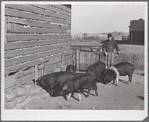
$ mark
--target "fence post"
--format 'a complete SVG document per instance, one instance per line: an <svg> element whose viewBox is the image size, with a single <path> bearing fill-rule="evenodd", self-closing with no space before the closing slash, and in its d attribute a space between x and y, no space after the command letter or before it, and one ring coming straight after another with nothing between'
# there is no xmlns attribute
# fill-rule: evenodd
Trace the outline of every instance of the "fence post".
<svg viewBox="0 0 149 122"><path fill-rule="evenodd" d="M45 63L44 66L44 70L43 74L46 75L47 73L47 63Z"/></svg>
<svg viewBox="0 0 149 122"><path fill-rule="evenodd" d="M61 66L63 69L64 65L64 53L62 53L61 61L62 60Z"/></svg>
<svg viewBox="0 0 149 122"><path fill-rule="evenodd" d="M79 72L80 66L80 50L76 50L76 70L78 70Z"/></svg>
<svg viewBox="0 0 149 122"><path fill-rule="evenodd" d="M76 66L75 65L75 60L74 49L72 52L72 65Z"/></svg>
<svg viewBox="0 0 149 122"><path fill-rule="evenodd" d="M72 65L75 65L75 62L74 51L72 51Z"/></svg>
<svg viewBox="0 0 149 122"><path fill-rule="evenodd" d="M101 51L98 55L98 61L100 61L100 59Z"/></svg>
<svg viewBox="0 0 149 122"><path fill-rule="evenodd" d="M42 68L42 72L41 76L45 75L44 74L44 67Z"/></svg>
<svg viewBox="0 0 149 122"><path fill-rule="evenodd" d="M71 52L70 54L68 66L69 65L72 63L71 58L72 54L71 56Z"/></svg>
<svg viewBox="0 0 149 122"><path fill-rule="evenodd" d="M35 67L35 82L38 78L38 64L36 64ZM36 82L35 83L36 85Z"/></svg>
<svg viewBox="0 0 149 122"><path fill-rule="evenodd" d="M71 49L71 63L73 66L73 51Z"/></svg>

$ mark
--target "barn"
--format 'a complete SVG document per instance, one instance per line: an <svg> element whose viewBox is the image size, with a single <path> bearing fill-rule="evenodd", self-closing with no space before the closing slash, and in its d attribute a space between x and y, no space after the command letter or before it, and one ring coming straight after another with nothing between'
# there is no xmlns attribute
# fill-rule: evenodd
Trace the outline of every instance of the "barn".
<svg viewBox="0 0 149 122"><path fill-rule="evenodd" d="M142 19L138 19L140 20L132 20L130 23L129 29L130 41L133 45L134 44L144 45L144 20Z"/></svg>
<svg viewBox="0 0 149 122"><path fill-rule="evenodd" d="M65 70L66 66L73 63L73 53L71 50L71 36L70 32L71 28L71 5L61 5L55 4L57 5L37 4L5 4L5 13L4 17L5 21L5 36L4 40L5 54L4 58L5 62L5 81L4 85L5 95L5 104L6 108L13 108L16 104L21 102L15 102L19 99L24 100L27 93L26 85L36 80L40 77L49 73ZM17 95L21 93L21 95Z"/></svg>

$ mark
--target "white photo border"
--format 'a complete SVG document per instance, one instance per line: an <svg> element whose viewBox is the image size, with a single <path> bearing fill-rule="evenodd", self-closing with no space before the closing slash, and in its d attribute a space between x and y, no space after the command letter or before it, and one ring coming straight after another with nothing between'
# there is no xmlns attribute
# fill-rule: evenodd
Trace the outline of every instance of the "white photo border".
<svg viewBox="0 0 149 122"><path fill-rule="evenodd" d="M148 22L148 3L146 2L119 2L63 2L59 1L55 2L39 2L17 1L8 1L6 2L2 1L1 4L1 88L2 86L1 95L1 120L27 120L31 121L36 120L42 120L42 121L46 120L50 121L57 120L67 121L71 120L71 121L75 120L79 121L83 120L90 121L108 120L107 121L113 120L111 121L118 120L126 121L128 120L132 121L136 120L140 121L144 119L148 116ZM97 4L104 5L113 5L117 5L121 4L123 5L127 4L134 5L140 5L140 4L144 5L146 9L145 26L145 61L144 65L145 69L145 74L144 91L145 97L144 106L145 110L8 110L4 109L4 71L5 67L4 58L4 52L5 26L4 17L5 13L4 8L5 4L69 4L78 5L76 4L85 5L99 5Z"/></svg>

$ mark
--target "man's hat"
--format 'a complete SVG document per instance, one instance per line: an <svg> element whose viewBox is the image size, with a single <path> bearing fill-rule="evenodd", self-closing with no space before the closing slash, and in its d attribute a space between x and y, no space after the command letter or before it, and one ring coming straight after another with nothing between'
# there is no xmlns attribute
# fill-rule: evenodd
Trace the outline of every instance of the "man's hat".
<svg viewBox="0 0 149 122"><path fill-rule="evenodd" d="M108 38L112 37L112 34L108 34Z"/></svg>

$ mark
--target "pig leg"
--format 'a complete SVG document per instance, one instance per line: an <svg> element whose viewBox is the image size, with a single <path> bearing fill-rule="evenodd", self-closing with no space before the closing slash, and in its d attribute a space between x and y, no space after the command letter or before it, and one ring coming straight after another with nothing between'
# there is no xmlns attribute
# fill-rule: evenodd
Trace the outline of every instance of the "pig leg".
<svg viewBox="0 0 149 122"><path fill-rule="evenodd" d="M77 89L78 93L79 103L81 100L81 95L82 89L78 89L78 91Z"/></svg>
<svg viewBox="0 0 149 122"><path fill-rule="evenodd" d="M115 81L117 86L118 86L119 82L119 73L120 72L116 71L116 76L117 74L116 79Z"/></svg>
<svg viewBox="0 0 149 122"><path fill-rule="evenodd" d="M67 97L67 101L69 99L72 94L73 93L69 93Z"/></svg>
<svg viewBox="0 0 149 122"><path fill-rule="evenodd" d="M44 89L50 94L51 97L53 94L53 90L48 89Z"/></svg>
<svg viewBox="0 0 149 122"><path fill-rule="evenodd" d="M91 90L90 86L88 89L88 93L87 93L86 97L88 97Z"/></svg>
<svg viewBox="0 0 149 122"><path fill-rule="evenodd" d="M92 86L95 91L96 96L98 96L97 87L96 82L93 82Z"/></svg>
<svg viewBox="0 0 149 122"><path fill-rule="evenodd" d="M80 103L81 99L81 95L82 94L78 93L79 101Z"/></svg>
<svg viewBox="0 0 149 122"><path fill-rule="evenodd" d="M95 91L96 96L98 96L97 88L96 86Z"/></svg>
<svg viewBox="0 0 149 122"><path fill-rule="evenodd" d="M109 83L114 84L115 82L115 80L113 80Z"/></svg>
<svg viewBox="0 0 149 122"><path fill-rule="evenodd" d="M54 91L54 87L55 86L51 85L48 90L48 91L50 95L51 96L52 96Z"/></svg>
<svg viewBox="0 0 149 122"><path fill-rule="evenodd" d="M54 95L53 94L53 90L49 91L50 96Z"/></svg>
<svg viewBox="0 0 149 122"><path fill-rule="evenodd" d="M116 78L118 77L114 78L113 83L110 84L116 84L114 85L118 86L118 78Z"/></svg>
<svg viewBox="0 0 149 122"><path fill-rule="evenodd" d="M67 100L66 95L63 95L64 99Z"/></svg>
<svg viewBox="0 0 149 122"><path fill-rule="evenodd" d="M118 86L119 82L118 84L118 78L117 76L115 81L117 86Z"/></svg>
<svg viewBox="0 0 149 122"><path fill-rule="evenodd" d="M129 75L128 73L129 81L128 79L128 84L132 82L132 73L130 73Z"/></svg>

